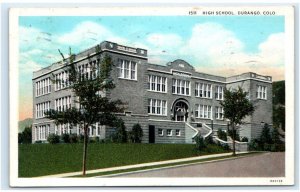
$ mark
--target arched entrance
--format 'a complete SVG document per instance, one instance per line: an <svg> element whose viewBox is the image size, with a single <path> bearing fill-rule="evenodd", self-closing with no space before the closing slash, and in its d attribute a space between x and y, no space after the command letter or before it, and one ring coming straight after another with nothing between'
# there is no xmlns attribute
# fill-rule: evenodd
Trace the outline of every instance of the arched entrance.
<svg viewBox="0 0 300 192"><path fill-rule="evenodd" d="M173 116L175 121L182 121L186 122L188 118L188 103L186 101L182 100L177 100L179 101L174 102L173 109Z"/></svg>

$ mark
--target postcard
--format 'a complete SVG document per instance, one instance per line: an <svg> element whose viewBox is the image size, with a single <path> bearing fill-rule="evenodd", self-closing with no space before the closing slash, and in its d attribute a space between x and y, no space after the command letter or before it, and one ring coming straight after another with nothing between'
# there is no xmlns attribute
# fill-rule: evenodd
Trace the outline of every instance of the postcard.
<svg viewBox="0 0 300 192"><path fill-rule="evenodd" d="M182 7L178 6L167 7L153 6L138 7L40 8L11 8L9 14L10 124L10 186L15 187L96 186L215 186L294 185L294 6L272 6L217 6L211 6Z"/></svg>

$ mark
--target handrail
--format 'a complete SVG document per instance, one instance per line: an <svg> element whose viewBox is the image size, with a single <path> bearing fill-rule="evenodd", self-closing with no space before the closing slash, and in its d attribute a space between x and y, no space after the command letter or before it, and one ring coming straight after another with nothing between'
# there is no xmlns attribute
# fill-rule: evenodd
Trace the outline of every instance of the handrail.
<svg viewBox="0 0 300 192"><path fill-rule="evenodd" d="M213 136L215 139L223 143L230 144L233 142L225 141L216 136Z"/></svg>
<svg viewBox="0 0 300 192"><path fill-rule="evenodd" d="M196 132L193 136L192 138L196 137L198 134L200 132L188 123L186 122L185 124Z"/></svg>
<svg viewBox="0 0 300 192"><path fill-rule="evenodd" d="M202 137L204 138L208 137L212 132L212 130L209 126L204 123L202 123L209 131L209 133Z"/></svg>
<svg viewBox="0 0 300 192"><path fill-rule="evenodd" d="M225 141L216 136L213 136L215 139L219 141L225 143L230 144L233 142L231 141ZM248 144L248 142L242 142L235 140L235 143L242 144Z"/></svg>

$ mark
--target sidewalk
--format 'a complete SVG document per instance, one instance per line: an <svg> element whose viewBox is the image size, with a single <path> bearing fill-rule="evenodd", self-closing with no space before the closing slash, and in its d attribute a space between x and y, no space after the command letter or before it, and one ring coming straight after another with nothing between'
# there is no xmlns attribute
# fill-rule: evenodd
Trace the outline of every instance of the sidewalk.
<svg viewBox="0 0 300 192"><path fill-rule="evenodd" d="M131 165L116 167L106 168L91 170L86 171L86 174L90 174L106 172L113 171L130 169L134 168L138 168L150 166L161 165L167 165L167 164L183 162L196 160L200 160L218 157L222 157L227 156L232 154L232 152L228 153L227 153L208 155L200 156L196 157L184 158L180 159L170 160L155 162L146 163ZM76 172L65 173L52 175L51 175L36 177L34 178L58 178L75 176L79 176L83 173L80 171ZM250 152L236 152L236 154L243 154L248 153Z"/></svg>

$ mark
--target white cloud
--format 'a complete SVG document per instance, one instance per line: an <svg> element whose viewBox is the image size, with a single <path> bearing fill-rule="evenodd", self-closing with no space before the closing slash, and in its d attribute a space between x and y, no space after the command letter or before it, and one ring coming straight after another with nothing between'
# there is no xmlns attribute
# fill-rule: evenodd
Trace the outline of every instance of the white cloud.
<svg viewBox="0 0 300 192"><path fill-rule="evenodd" d="M105 27L97 23L88 21L87 21L79 23L75 26L73 30L58 37L58 42L61 44L69 46L75 46L80 50L96 45L105 40L121 43L125 43L128 41L127 40L116 35L115 35L109 30Z"/></svg>
<svg viewBox="0 0 300 192"><path fill-rule="evenodd" d="M40 65L37 63L31 60L27 60L27 61L23 63L20 65L20 69L24 75L25 74L32 73L34 71L38 70L42 68L41 65Z"/></svg>
<svg viewBox="0 0 300 192"><path fill-rule="evenodd" d="M284 33L277 33L275 34L271 34L267 39L267 40L260 44L259 47L261 59L261 61L263 64L275 66L282 66L284 63L285 43L285 38Z"/></svg>
<svg viewBox="0 0 300 192"><path fill-rule="evenodd" d="M234 33L228 30L219 24L208 22L209 23L198 24L193 27L191 36L188 40L186 44L181 50L181 54L195 58L199 65L207 65L213 63L214 65L219 64L225 64L219 59L225 57L234 53L239 53L243 50L244 44L236 37Z"/></svg>
<svg viewBox="0 0 300 192"><path fill-rule="evenodd" d="M148 43L156 48L176 49L183 43L182 39L179 35L173 34L166 34L154 33L149 35L148 35L146 39Z"/></svg>

